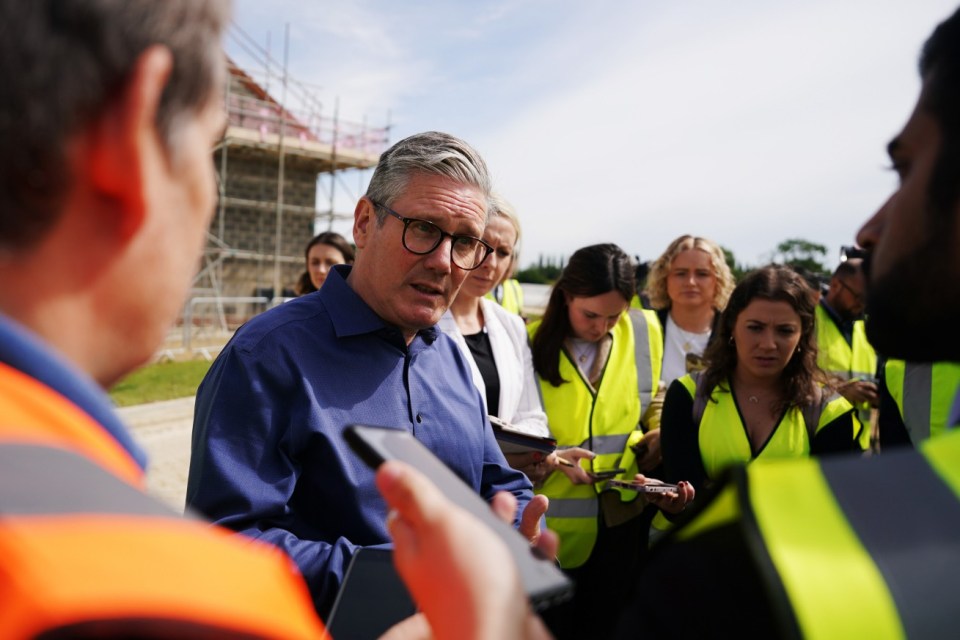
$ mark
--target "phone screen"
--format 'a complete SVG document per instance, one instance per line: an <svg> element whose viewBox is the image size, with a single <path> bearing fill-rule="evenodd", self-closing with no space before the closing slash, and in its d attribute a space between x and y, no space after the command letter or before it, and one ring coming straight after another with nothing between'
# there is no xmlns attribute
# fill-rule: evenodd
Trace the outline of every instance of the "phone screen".
<svg viewBox="0 0 960 640"><path fill-rule="evenodd" d="M428 449L406 430L350 424L345 431L345 440L371 468L376 468L385 460L400 460L409 464L428 477L453 502L466 509L497 533L507 545L519 568L523 584L534 608L540 610L567 599L572 595L573 584L553 563L539 559L532 552L529 542L510 525L496 517L487 503Z"/></svg>

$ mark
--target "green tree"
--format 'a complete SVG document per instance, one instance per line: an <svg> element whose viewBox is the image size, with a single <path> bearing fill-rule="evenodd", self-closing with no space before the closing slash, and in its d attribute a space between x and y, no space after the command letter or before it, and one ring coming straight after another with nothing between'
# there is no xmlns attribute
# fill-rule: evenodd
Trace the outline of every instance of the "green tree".
<svg viewBox="0 0 960 640"><path fill-rule="evenodd" d="M746 265L737 263L733 251L725 247L720 247L724 254L726 263L731 271L735 281L739 282L742 277L753 268Z"/></svg>
<svg viewBox="0 0 960 640"><path fill-rule="evenodd" d="M827 248L821 244L802 239L788 239L777 245L775 256L776 261L786 265L803 269L821 277L827 277L831 272L823 263L827 253Z"/></svg>

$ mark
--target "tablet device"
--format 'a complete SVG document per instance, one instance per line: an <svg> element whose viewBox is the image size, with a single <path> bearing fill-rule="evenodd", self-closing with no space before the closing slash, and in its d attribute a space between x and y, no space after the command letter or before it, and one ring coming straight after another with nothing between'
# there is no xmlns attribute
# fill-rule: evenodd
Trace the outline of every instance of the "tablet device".
<svg viewBox="0 0 960 640"><path fill-rule="evenodd" d="M540 452L546 454L552 453L557 447L557 442L554 438L547 436L537 436L518 429L509 423L490 414L488 417L501 450L505 453L519 453Z"/></svg>
<svg viewBox="0 0 960 640"><path fill-rule="evenodd" d="M375 640L395 624L414 614L417 609L394 567L391 550L360 547L354 554L350 562L330 613L325 623L330 637L336 640Z"/></svg>
<svg viewBox="0 0 960 640"><path fill-rule="evenodd" d="M371 468L376 468L385 460L400 460L412 466L425 475L453 502L471 513L500 536L508 547L519 569L522 583L534 609L543 610L556 603L568 599L572 594L573 584L554 563L537 558L533 553L528 541L510 525L497 518L485 501L428 449L405 430L361 425L349 425L345 431L345 440Z"/></svg>

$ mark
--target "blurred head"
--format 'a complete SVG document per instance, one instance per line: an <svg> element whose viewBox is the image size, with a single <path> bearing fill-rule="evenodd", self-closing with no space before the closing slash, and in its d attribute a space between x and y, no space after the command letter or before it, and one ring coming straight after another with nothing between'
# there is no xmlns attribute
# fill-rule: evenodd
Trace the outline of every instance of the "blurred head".
<svg viewBox="0 0 960 640"><path fill-rule="evenodd" d="M564 340L569 337L596 342L608 332L627 308L635 292L634 266L629 256L615 244L598 244L579 249L571 257L553 288L539 328L532 344L534 366L538 374L556 386L564 382L559 373L559 353Z"/></svg>
<svg viewBox="0 0 960 640"><path fill-rule="evenodd" d="M0 41L0 67L6 79L0 85L0 249L0 270L29 272L36 282L29 301L4 300L4 311L16 318L20 306L70 305L75 329L88 333L82 341L71 339L68 328L51 329L40 316L26 317L30 327L105 386L150 357L179 311L197 265L217 198L211 152L226 123L221 99L226 70L219 37L230 19L227 0L66 0L0 3L0 23L10 27Z"/></svg>
<svg viewBox="0 0 960 640"><path fill-rule="evenodd" d="M723 309L734 286L734 280L721 248L706 238L683 235L673 241L651 267L645 291L649 297L651 306L656 309L668 309L675 305L681 306L702 307L719 310Z"/></svg>
<svg viewBox="0 0 960 640"><path fill-rule="evenodd" d="M382 155L365 195L355 209L354 238L358 251L348 282L362 299L385 321L400 328L409 343L419 330L435 325L458 292L469 270L455 264L452 251L472 250L485 230L490 199L490 180L485 163L476 151L464 142L448 134L428 132L401 140ZM408 248L435 234L440 243L426 253L416 253Z"/></svg>
<svg viewBox="0 0 960 640"><path fill-rule="evenodd" d="M320 290L331 268L338 264L352 264L354 259L354 250L344 237L337 233L328 231L314 236L308 243L305 250L306 264L310 282L314 290Z"/></svg>
<svg viewBox="0 0 960 640"><path fill-rule="evenodd" d="M897 189L858 233L857 241L865 250L867 335L874 347L885 355L915 361L960 360L960 336L939 329L953 326L960 315L960 205L960 10L937 27L922 49L919 68L923 84L917 105L903 129L888 145L888 153L900 180Z"/></svg>
<svg viewBox="0 0 960 640"><path fill-rule="evenodd" d="M791 268L779 265L768 265L750 273L736 286L721 316L716 337L708 346L704 356L708 363L705 374L708 385L716 385L731 377L738 366L749 366L749 373L763 377L773 371L778 373L784 389L786 405L800 404L813 395L813 385L820 375L816 365L815 312L814 294L804 279Z"/></svg>
<svg viewBox="0 0 960 640"><path fill-rule="evenodd" d="M861 259L849 259L840 263L831 277L829 290L825 300L843 319L850 320L859 318L864 313L865 296L864 292L866 283L864 278Z"/></svg>
<svg viewBox="0 0 960 640"><path fill-rule="evenodd" d="M470 271L458 295L478 298L485 295L512 275L516 264L520 238L520 224L513 208L503 197L495 193L492 199L492 212L482 238L493 250L487 258L477 269Z"/></svg>
<svg viewBox="0 0 960 640"><path fill-rule="evenodd" d="M219 99L225 71L219 36L229 20L230 0L130 0L122 2L107 0L65 0L58 2L3 2L0 8L0 23L12 26L0 43L0 69L4 78L0 92L0 252L27 251L57 222L69 184L76 178L68 162L69 140L110 110L145 50L160 44L171 52L174 61L154 116L157 132L172 157L184 153L186 125ZM212 167L205 167L201 178L213 184Z"/></svg>

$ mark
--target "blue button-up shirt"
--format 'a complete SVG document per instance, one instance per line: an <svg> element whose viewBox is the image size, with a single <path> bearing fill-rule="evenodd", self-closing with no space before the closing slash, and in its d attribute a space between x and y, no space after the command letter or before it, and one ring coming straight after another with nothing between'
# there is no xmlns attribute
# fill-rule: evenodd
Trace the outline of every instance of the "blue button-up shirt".
<svg viewBox="0 0 960 640"><path fill-rule="evenodd" d="M433 327L420 331L408 347L398 329L383 322L345 282L350 267L337 267L330 273L322 289L258 315L240 329L215 362L198 390L186 504L224 526L277 545L292 557L307 580L321 616L327 615L349 560L356 548L390 543L385 523L387 508L375 486L373 472L354 454L342 437L345 426L353 422L407 429L487 500L502 489L514 493L523 509L533 495L527 477L507 466L487 420L484 402L472 381L470 369L455 343Z"/></svg>

